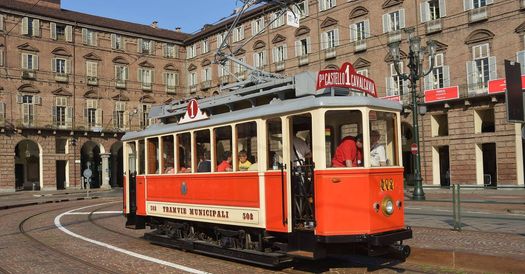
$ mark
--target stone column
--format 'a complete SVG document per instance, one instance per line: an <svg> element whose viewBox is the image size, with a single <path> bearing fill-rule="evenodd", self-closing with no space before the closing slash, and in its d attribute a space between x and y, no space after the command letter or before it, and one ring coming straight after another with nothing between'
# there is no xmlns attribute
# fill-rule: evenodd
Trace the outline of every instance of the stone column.
<svg viewBox="0 0 525 274"><path fill-rule="evenodd" d="M111 187L109 183L109 179L110 175L109 166L108 160L111 155L110 153L102 153L100 154L102 161L102 183L100 188L103 189L111 189Z"/></svg>

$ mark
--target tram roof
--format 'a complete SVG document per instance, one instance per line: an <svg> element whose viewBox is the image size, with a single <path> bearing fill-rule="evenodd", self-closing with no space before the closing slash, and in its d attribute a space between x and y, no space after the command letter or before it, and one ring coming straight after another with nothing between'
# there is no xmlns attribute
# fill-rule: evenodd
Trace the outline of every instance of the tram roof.
<svg viewBox="0 0 525 274"><path fill-rule="evenodd" d="M396 102L372 97L360 96L322 96L318 97L311 95L309 96L283 100L275 99L268 104L234 111L210 116L208 119L185 124L170 123L166 124L162 123L154 124L142 131L128 132L122 137L123 141L138 139L151 136L163 135L171 133L182 132L195 129L261 118L278 116L290 113L294 113L320 108L353 107L368 107L396 111L401 111L402 105Z"/></svg>

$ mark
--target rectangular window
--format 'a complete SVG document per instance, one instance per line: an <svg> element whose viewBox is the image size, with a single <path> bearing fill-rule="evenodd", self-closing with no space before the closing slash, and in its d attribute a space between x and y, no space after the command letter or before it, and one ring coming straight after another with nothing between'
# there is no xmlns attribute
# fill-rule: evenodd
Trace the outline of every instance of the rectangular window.
<svg viewBox="0 0 525 274"><path fill-rule="evenodd" d="M196 156L196 162L195 164L197 168L197 172L211 172L211 167L212 165L210 156L211 154L211 147L210 130L202 130L195 132Z"/></svg>
<svg viewBox="0 0 525 274"><path fill-rule="evenodd" d="M448 117L447 113L443 114L439 114L431 115L431 129L432 137L443 136L448 136L449 134L448 121Z"/></svg>
<svg viewBox="0 0 525 274"><path fill-rule="evenodd" d="M165 72L165 79L166 91L169 92L176 92L176 88L179 84L179 76L177 72Z"/></svg>
<svg viewBox="0 0 525 274"><path fill-rule="evenodd" d="M237 42L243 40L244 38L244 25L240 25L242 26L236 27L233 31L233 42Z"/></svg>
<svg viewBox="0 0 525 274"><path fill-rule="evenodd" d="M273 50L273 62L282 62L286 60L287 58L287 49L286 44L275 47Z"/></svg>
<svg viewBox="0 0 525 274"><path fill-rule="evenodd" d="M230 72L230 62L228 61L223 65L219 65L218 76L221 77L228 76Z"/></svg>
<svg viewBox="0 0 525 274"><path fill-rule="evenodd" d="M383 32L386 33L391 32L395 32L405 28L405 11L404 9L400 9L400 10L389 13L383 15Z"/></svg>
<svg viewBox="0 0 525 274"><path fill-rule="evenodd" d="M197 83L197 76L195 72L190 72L189 76L188 81L189 86L195 86Z"/></svg>
<svg viewBox="0 0 525 274"><path fill-rule="evenodd" d="M115 74L116 86L121 88L125 88L126 86L126 82L128 79L128 67L124 65L115 65Z"/></svg>
<svg viewBox="0 0 525 274"><path fill-rule="evenodd" d="M335 30L330 30L326 32L322 33L322 37L321 45L323 50L327 49L331 49L337 47L339 44L339 38L338 29L333 29Z"/></svg>
<svg viewBox="0 0 525 274"><path fill-rule="evenodd" d="M421 22L426 22L436 20L441 18L445 16L446 14L445 0L426 0L421 2L420 9Z"/></svg>
<svg viewBox="0 0 525 274"><path fill-rule="evenodd" d="M151 138L147 139L147 163L148 167L147 170L147 174L160 174L159 165L160 167L159 158L159 142L158 138Z"/></svg>
<svg viewBox="0 0 525 274"><path fill-rule="evenodd" d="M39 37L40 35L40 20L27 17L23 17L21 26L22 30L21 31L22 35L30 36L35 37Z"/></svg>
<svg viewBox="0 0 525 274"><path fill-rule="evenodd" d="M5 102L0 102L0 126L4 126L6 121L6 106Z"/></svg>
<svg viewBox="0 0 525 274"><path fill-rule="evenodd" d="M128 122L128 118L129 118L126 111L126 103L121 101L117 101L116 103L115 101L115 108L113 114L113 120L114 128L121 129L126 129L127 124Z"/></svg>
<svg viewBox="0 0 525 274"><path fill-rule="evenodd" d="M206 39L201 42L201 53L204 53L202 54L209 52L209 44L208 39Z"/></svg>
<svg viewBox="0 0 525 274"><path fill-rule="evenodd" d="M370 166L374 167L387 166L397 166L401 163L398 158L398 148L400 147L397 141L396 135L397 121L397 115L394 113L375 111L370 111L370 117L371 117L369 126L370 130L370 152L369 156Z"/></svg>
<svg viewBox="0 0 525 274"><path fill-rule="evenodd" d="M285 15L283 14L279 15L279 12L274 12L276 13L272 13L270 19L272 23L272 28L276 28L281 26L284 25L285 19Z"/></svg>
<svg viewBox="0 0 525 274"><path fill-rule="evenodd" d="M301 19L308 16L309 14L308 4L308 0L304 0L294 5L292 5L292 9L295 15L300 17L298 18Z"/></svg>
<svg viewBox="0 0 525 274"><path fill-rule="evenodd" d="M319 11L322 11L330 9L336 6L336 0L319 0Z"/></svg>
<svg viewBox="0 0 525 274"><path fill-rule="evenodd" d="M265 26L264 17L261 17L252 21L252 34L253 36L257 35L263 30Z"/></svg>
<svg viewBox="0 0 525 274"><path fill-rule="evenodd" d="M62 127L67 125L68 124L66 118L69 116L67 112L68 108L67 99L67 97L62 97L60 96L55 98L55 106L53 112L53 116L54 124L59 127Z"/></svg>
<svg viewBox="0 0 525 274"><path fill-rule="evenodd" d="M124 43L124 39L122 35L116 34L111 34L111 39L112 49L120 50L124 50L125 48Z"/></svg>
<svg viewBox="0 0 525 274"><path fill-rule="evenodd" d="M254 53L254 65L256 68L260 68L264 66L266 62L265 53L266 52L262 51L260 52Z"/></svg>
<svg viewBox="0 0 525 274"><path fill-rule="evenodd" d="M177 171L180 173L190 173L192 170L192 154L191 133L183 133L177 135L177 144L178 148L176 151L177 155Z"/></svg>
<svg viewBox="0 0 525 274"><path fill-rule="evenodd" d="M393 63L391 64L390 65L390 77L386 77L387 92L387 96L389 96L404 95L406 92L408 88L407 87L407 83L400 77L398 75L396 71ZM400 73L403 73L403 62L398 62L398 66Z"/></svg>
<svg viewBox="0 0 525 274"><path fill-rule="evenodd" d="M86 106L84 116L88 127L90 128L97 127L101 126L102 118L102 109L98 109L98 101L94 99L87 99L86 102Z"/></svg>
<svg viewBox="0 0 525 274"><path fill-rule="evenodd" d="M311 45L310 41L310 37L306 37L296 41L296 56L305 56L309 54L310 52L310 45Z"/></svg>
<svg viewBox="0 0 525 274"><path fill-rule="evenodd" d="M186 47L187 54L187 58L190 59L196 57L196 46L194 43L193 45Z"/></svg>
<svg viewBox="0 0 525 274"><path fill-rule="evenodd" d="M150 124L149 114L151 107L151 105L149 104L141 104L140 109L140 127L143 129L149 126L151 123Z"/></svg>
<svg viewBox="0 0 525 274"><path fill-rule="evenodd" d="M237 139L237 145L238 149L237 160L238 158L236 170L241 171L257 171L257 161L258 157L257 144L257 126L256 122L250 122L236 125Z"/></svg>
<svg viewBox="0 0 525 274"><path fill-rule="evenodd" d="M266 125L268 134L267 138L267 161L266 166L267 170L278 170L283 161L283 149L282 128L282 124L280 118L274 118L276 119L271 119L267 121Z"/></svg>
<svg viewBox="0 0 525 274"><path fill-rule="evenodd" d="M439 53L434 56L434 66L433 71L429 75L425 76L425 84L424 89L426 90L437 89L451 86L450 85L449 67L444 65L444 53Z"/></svg>
<svg viewBox="0 0 525 274"><path fill-rule="evenodd" d="M153 78L153 72L151 69L139 68L138 73L138 79L143 89L150 89L152 88Z"/></svg>
<svg viewBox="0 0 525 274"><path fill-rule="evenodd" d="M356 137L363 132L362 112L358 110L338 110L336 111L327 111L325 115L325 130L327 129L331 134L326 139L326 152L328 153L326 156L327 162L327 167L335 167L339 168L344 167L360 167L364 166L363 153L357 148L356 141ZM346 117L343 119L340 117Z"/></svg>
<svg viewBox="0 0 525 274"><path fill-rule="evenodd" d="M141 175L145 174L146 167L145 152L145 141L143 140L139 140L138 143L138 160L139 166L138 171Z"/></svg>
<svg viewBox="0 0 525 274"><path fill-rule="evenodd" d="M473 56L473 61L467 62L467 77L468 87L469 91L485 91L488 86L488 81L497 78L496 67L496 57L490 56L490 52L489 43L473 46L472 48Z"/></svg>
<svg viewBox="0 0 525 274"><path fill-rule="evenodd" d="M178 57L178 54L176 45L167 43L169 44L165 44L164 51L164 56L167 58L174 58Z"/></svg>
<svg viewBox="0 0 525 274"><path fill-rule="evenodd" d="M232 140L232 129L229 125L224 127L214 129L215 135L215 143L216 147L215 152L215 157L217 166L215 171L220 172L224 172L233 171L232 159L235 159L237 155L232 154L237 152L232 150L233 145Z"/></svg>
<svg viewBox="0 0 525 274"><path fill-rule="evenodd" d="M35 122L35 108L36 100L35 96L31 95L22 95L17 98L19 98L19 102L21 105L21 111L23 119L22 121L24 126L34 126Z"/></svg>
<svg viewBox="0 0 525 274"><path fill-rule="evenodd" d="M22 53L22 69L25 70L37 70L38 68L38 56L34 54L26 53Z"/></svg>
<svg viewBox="0 0 525 274"><path fill-rule="evenodd" d="M91 46L97 46L98 42L97 41L97 33L91 29L83 28L82 30L82 34L83 44Z"/></svg>
<svg viewBox="0 0 525 274"><path fill-rule="evenodd" d="M172 135L167 135L169 136L165 136L161 137L161 143L162 141L161 149L162 147L161 155L161 159L162 173L165 174L170 174L174 173L175 169L174 156L174 139Z"/></svg>
<svg viewBox="0 0 525 274"><path fill-rule="evenodd" d="M137 40L137 44L138 52L140 53L152 55L155 53L155 45L154 41L146 39L138 38Z"/></svg>
<svg viewBox="0 0 525 274"><path fill-rule="evenodd" d="M211 81L211 68L207 67L202 70L202 80L203 82L207 81Z"/></svg>
<svg viewBox="0 0 525 274"><path fill-rule="evenodd" d="M67 74L68 72L67 63L68 63L66 59L60 58L55 58L53 59L52 68L53 72L54 72L57 74Z"/></svg>

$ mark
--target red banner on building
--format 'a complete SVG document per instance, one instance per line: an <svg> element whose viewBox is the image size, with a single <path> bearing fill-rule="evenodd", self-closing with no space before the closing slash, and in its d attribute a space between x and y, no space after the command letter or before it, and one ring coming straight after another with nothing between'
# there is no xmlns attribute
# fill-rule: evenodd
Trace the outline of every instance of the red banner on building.
<svg viewBox="0 0 525 274"><path fill-rule="evenodd" d="M371 95L377 98L377 92L375 84L373 80L357 73L356 71L350 63L344 63L340 70L323 70L318 73L317 80L317 90L318 90L330 87L338 87L347 88L360 91Z"/></svg>
<svg viewBox="0 0 525 274"><path fill-rule="evenodd" d="M505 78L501 78L501 79L490 80L488 83L488 92L489 94L498 93L504 92L506 89L506 82ZM525 75L523 75L521 76L522 84L522 89L525 89Z"/></svg>
<svg viewBox="0 0 525 274"><path fill-rule="evenodd" d="M455 99L459 99L459 88L460 87L456 86L454 87L450 87L438 89L428 90L425 91L425 103L428 103L440 101Z"/></svg>

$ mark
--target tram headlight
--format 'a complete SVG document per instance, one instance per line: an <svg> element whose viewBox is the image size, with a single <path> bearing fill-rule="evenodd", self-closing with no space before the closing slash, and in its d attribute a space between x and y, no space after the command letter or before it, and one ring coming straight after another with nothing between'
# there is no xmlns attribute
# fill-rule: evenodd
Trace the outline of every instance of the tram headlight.
<svg viewBox="0 0 525 274"><path fill-rule="evenodd" d="M394 210L394 204L393 200L389 197L388 196L384 198L381 204L382 204L382 210L385 215L389 216L393 214Z"/></svg>

